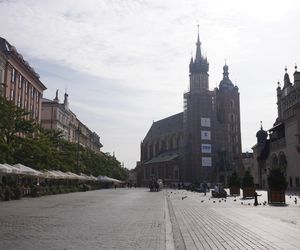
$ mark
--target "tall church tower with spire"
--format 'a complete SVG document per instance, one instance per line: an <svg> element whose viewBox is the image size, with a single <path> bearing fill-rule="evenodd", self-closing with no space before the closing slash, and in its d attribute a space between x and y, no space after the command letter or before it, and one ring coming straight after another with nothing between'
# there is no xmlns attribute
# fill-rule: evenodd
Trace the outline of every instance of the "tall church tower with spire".
<svg viewBox="0 0 300 250"><path fill-rule="evenodd" d="M184 111L153 123L147 134L141 144L141 159L137 167L137 173L138 185L143 185L148 186L155 178L162 179L164 183L171 185L182 183L221 182L227 185L229 177L235 169L239 172L241 165L241 146L239 92L238 87L233 85L229 77L229 68L226 64L223 68L223 77L217 89L209 90L209 64L207 58L202 55L201 50L201 45L198 28L195 57L192 57L189 64L189 86L188 90L184 95Z"/></svg>
<svg viewBox="0 0 300 250"><path fill-rule="evenodd" d="M189 66L189 91L184 94L184 119L183 123L184 133L184 166L181 172L183 173L184 179L190 182L193 182L197 180L204 181L212 180L214 171L213 167L213 154L214 154L212 146L214 140L213 133L215 122L214 92L209 90L209 76L208 72L209 68L209 64L206 58L201 54L201 44L198 31L195 59L192 56Z"/></svg>

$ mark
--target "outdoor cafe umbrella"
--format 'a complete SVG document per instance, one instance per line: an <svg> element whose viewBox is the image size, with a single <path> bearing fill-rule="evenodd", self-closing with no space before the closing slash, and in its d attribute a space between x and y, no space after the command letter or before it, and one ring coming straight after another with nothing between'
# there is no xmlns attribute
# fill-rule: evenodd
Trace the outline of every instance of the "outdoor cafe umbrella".
<svg viewBox="0 0 300 250"><path fill-rule="evenodd" d="M39 171L38 171L26 166L19 163L17 164L16 164L13 166L19 169L20 169L21 173L22 174L32 176L43 176L43 173Z"/></svg>
<svg viewBox="0 0 300 250"><path fill-rule="evenodd" d="M22 174L20 169L18 168L5 163L6 164L1 164L11 169L11 173L13 174L17 174L18 175Z"/></svg>
<svg viewBox="0 0 300 250"><path fill-rule="evenodd" d="M12 169L9 167L5 165L1 164L0 165L0 173L4 173L7 174L12 173Z"/></svg>

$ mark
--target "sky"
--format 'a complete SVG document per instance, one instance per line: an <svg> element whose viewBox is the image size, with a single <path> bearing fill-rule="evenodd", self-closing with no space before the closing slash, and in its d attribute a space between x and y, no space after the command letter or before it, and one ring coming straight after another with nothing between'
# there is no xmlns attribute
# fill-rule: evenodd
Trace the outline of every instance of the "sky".
<svg viewBox="0 0 300 250"><path fill-rule="evenodd" d="M18 50L36 71L47 88L44 94L45 98L53 99L58 88L61 102L65 91L69 94L70 108L83 123L98 134L103 145L102 151L113 153L126 168L133 169L140 158L140 144L153 122L183 111L183 93L188 90L189 80L188 66L191 56L195 55L198 24L203 54L207 56L210 66L209 75L210 89L214 89L222 79L222 69L226 60L232 82L239 87L240 94L242 143L243 151L251 151L251 147L256 143L256 134L262 120L264 129L271 129L277 116L276 94L277 82L283 83L284 70L286 66L292 80L295 64L300 64L299 49L300 32L299 21L300 1L294 0L277 1L273 0L163 0L43 0L0 0L0 36L4 38Z"/></svg>

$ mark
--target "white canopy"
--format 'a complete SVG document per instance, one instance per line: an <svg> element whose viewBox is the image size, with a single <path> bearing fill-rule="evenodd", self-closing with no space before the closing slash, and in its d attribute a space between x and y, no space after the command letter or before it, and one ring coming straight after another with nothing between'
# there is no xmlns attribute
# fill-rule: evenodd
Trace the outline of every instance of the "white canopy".
<svg viewBox="0 0 300 250"><path fill-rule="evenodd" d="M98 175L100 176L97 177L99 181L106 182L121 183L122 183L122 181L112 178L105 176Z"/></svg>
<svg viewBox="0 0 300 250"><path fill-rule="evenodd" d="M10 173L15 174L22 174L21 170L18 168L14 166L12 166L8 164L4 163L6 164L1 164L11 169L12 172Z"/></svg>
<svg viewBox="0 0 300 250"><path fill-rule="evenodd" d="M12 173L12 169L9 167L3 164L0 164L0 173Z"/></svg>
<svg viewBox="0 0 300 250"><path fill-rule="evenodd" d="M32 176L43 176L43 173L39 171L38 171L26 166L19 163L18 164L14 164L16 165L12 166L18 168L21 172L21 174Z"/></svg>

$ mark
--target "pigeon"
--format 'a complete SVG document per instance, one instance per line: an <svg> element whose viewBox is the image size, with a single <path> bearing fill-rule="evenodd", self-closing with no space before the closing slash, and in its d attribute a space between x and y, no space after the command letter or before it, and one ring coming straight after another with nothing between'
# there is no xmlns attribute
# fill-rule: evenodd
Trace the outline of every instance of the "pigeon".
<svg viewBox="0 0 300 250"><path fill-rule="evenodd" d="M226 202L226 199L224 199L224 202Z"/></svg>
<svg viewBox="0 0 300 250"><path fill-rule="evenodd" d="M290 199L293 197L289 196Z"/></svg>
<svg viewBox="0 0 300 250"><path fill-rule="evenodd" d="M212 202L215 203L215 201Z"/></svg>
<svg viewBox="0 0 300 250"><path fill-rule="evenodd" d="M241 202L241 205L243 205L243 202Z"/></svg>
<svg viewBox="0 0 300 250"><path fill-rule="evenodd" d="M250 205L250 203L247 204Z"/></svg>
<svg viewBox="0 0 300 250"><path fill-rule="evenodd" d="M203 201L205 200L201 200L201 203L205 202Z"/></svg>
<svg viewBox="0 0 300 250"><path fill-rule="evenodd" d="M221 203L221 200L219 200L219 203Z"/></svg>
<svg viewBox="0 0 300 250"><path fill-rule="evenodd" d="M236 202L236 199L232 200L235 202Z"/></svg>
<svg viewBox="0 0 300 250"><path fill-rule="evenodd" d="M186 197L187 199L187 196L183 196L182 199L183 201Z"/></svg>

